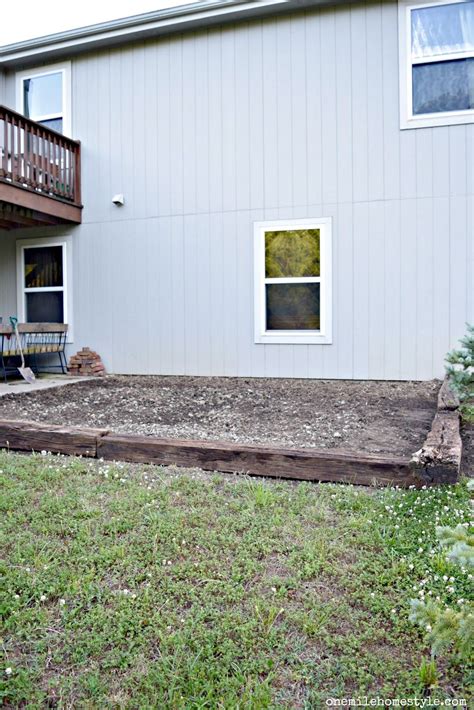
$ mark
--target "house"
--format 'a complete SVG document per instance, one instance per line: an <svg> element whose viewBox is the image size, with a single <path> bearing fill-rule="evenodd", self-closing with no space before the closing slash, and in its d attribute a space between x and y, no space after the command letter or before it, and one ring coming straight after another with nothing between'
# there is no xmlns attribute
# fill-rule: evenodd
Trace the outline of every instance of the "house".
<svg viewBox="0 0 474 710"><path fill-rule="evenodd" d="M0 316L18 315L21 321L63 321L69 323L69 354L86 345L99 352L110 372L123 373L377 379L425 379L443 375L443 358L474 318L474 2L451 0L321 2L317 0L204 1L4 46L0 55Z"/></svg>

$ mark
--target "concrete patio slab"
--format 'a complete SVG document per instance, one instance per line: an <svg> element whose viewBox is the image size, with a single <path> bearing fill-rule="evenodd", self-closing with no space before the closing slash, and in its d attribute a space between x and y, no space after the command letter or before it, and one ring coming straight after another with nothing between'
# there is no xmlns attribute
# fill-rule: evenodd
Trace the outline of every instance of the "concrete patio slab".
<svg viewBox="0 0 474 710"><path fill-rule="evenodd" d="M57 375L43 374L36 378L35 382L31 384L22 379L9 380L7 384L0 382L0 397L9 394L18 394L59 387L83 381L91 378L82 376L80 377L72 377L68 375Z"/></svg>

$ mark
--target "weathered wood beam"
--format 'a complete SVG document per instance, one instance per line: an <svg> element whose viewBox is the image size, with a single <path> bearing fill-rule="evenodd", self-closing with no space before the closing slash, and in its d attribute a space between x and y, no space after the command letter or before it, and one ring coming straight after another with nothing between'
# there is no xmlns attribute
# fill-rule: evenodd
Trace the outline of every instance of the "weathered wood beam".
<svg viewBox="0 0 474 710"><path fill-rule="evenodd" d="M438 396L438 402L437 407L439 411L446 410L455 410L459 407L460 403L459 398L457 394L454 390L451 384L448 376L446 376L439 391Z"/></svg>
<svg viewBox="0 0 474 710"><path fill-rule="evenodd" d="M81 223L82 217L82 207L66 202L58 198L37 192L25 187L5 181L0 178L0 201L42 213L43 215L47 215L54 219L59 223L64 222Z"/></svg>
<svg viewBox="0 0 474 710"><path fill-rule="evenodd" d="M97 458L97 443L103 436L107 434L107 430L81 427L71 427L33 422L0 420L0 448L31 452L46 451L71 455L78 455Z"/></svg>
<svg viewBox="0 0 474 710"><path fill-rule="evenodd" d="M427 485L431 484L454 483L458 480L461 468L462 450L462 441L460 433L459 399L449 383L448 377L446 377L438 394L437 411L433 420L431 428L421 449L413 454L410 464L412 470L425 479Z"/></svg>
<svg viewBox="0 0 474 710"><path fill-rule="evenodd" d="M314 481L334 481L367 485L378 484L407 486L417 483L416 474L410 469L408 459L396 457L333 451L320 451L313 449L293 449L256 445L241 445L236 443L165 439L134 435L118 435L111 433L98 441L98 456L108 460L121 460L130 462L197 467L208 470Z"/></svg>

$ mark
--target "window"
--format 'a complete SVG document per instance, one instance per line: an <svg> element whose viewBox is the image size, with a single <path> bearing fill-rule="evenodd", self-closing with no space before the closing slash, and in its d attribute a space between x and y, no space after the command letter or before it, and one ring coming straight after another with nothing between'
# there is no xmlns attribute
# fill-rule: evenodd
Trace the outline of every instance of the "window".
<svg viewBox="0 0 474 710"><path fill-rule="evenodd" d="M24 240L17 242L18 302L18 316L21 322L39 322L70 323L70 315L71 307L69 294L70 288L71 258L69 237L64 238Z"/></svg>
<svg viewBox="0 0 474 710"><path fill-rule="evenodd" d="M47 127L64 134L70 135L70 64L52 66L39 70L22 72L17 75L18 82L17 91L17 105L20 112L27 117Z"/></svg>
<svg viewBox="0 0 474 710"><path fill-rule="evenodd" d="M297 220L290 223L281 221L254 223L255 251L255 343L317 343L324 344L331 343L331 218L315 220Z"/></svg>
<svg viewBox="0 0 474 710"><path fill-rule="evenodd" d="M403 0L400 4L400 87L401 127L406 128L474 122L474 0L426 0L422 3L414 3Z"/></svg>

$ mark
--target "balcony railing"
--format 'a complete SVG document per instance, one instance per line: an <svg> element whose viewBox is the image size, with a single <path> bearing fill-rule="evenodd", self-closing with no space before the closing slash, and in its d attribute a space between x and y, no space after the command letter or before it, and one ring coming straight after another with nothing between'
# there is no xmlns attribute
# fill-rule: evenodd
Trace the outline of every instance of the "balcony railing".
<svg viewBox="0 0 474 710"><path fill-rule="evenodd" d="M31 120L8 108L0 105L0 181L19 187L43 196L65 201L78 207L81 207L80 143L64 136Z"/></svg>

